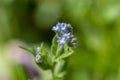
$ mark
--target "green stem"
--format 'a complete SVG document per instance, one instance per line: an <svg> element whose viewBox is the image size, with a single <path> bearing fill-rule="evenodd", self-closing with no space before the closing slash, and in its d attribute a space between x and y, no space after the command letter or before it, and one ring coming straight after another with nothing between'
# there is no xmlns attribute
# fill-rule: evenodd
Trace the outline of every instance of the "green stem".
<svg viewBox="0 0 120 80"><path fill-rule="evenodd" d="M51 66L52 80L63 80L63 78L64 76L60 78L57 76L57 75L63 71L65 65L65 61L61 60L63 61L59 60L61 61L53 62L53 65ZM61 55L64 48L63 45L58 44L57 50L56 53L55 58L59 57Z"/></svg>
<svg viewBox="0 0 120 80"><path fill-rule="evenodd" d="M52 76L52 80L56 80L55 79L54 69L51 70Z"/></svg>
<svg viewBox="0 0 120 80"><path fill-rule="evenodd" d="M65 73L62 72L66 72L66 61L62 60L60 60L60 61L54 64L51 69L52 76L52 80L63 80L64 78ZM58 74L60 74L63 73L63 76L59 77L61 76L58 77Z"/></svg>
<svg viewBox="0 0 120 80"><path fill-rule="evenodd" d="M56 55L57 58L59 55L60 55L63 48L63 45L58 44Z"/></svg>

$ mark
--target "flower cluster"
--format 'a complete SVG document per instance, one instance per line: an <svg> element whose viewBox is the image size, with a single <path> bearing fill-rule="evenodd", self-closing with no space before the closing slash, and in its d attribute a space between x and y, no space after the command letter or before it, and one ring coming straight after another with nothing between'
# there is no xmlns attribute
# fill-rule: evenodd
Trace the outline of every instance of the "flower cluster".
<svg viewBox="0 0 120 80"><path fill-rule="evenodd" d="M38 63L42 62L40 54L41 54L40 47L37 47L36 52L36 62Z"/></svg>
<svg viewBox="0 0 120 80"><path fill-rule="evenodd" d="M52 29L56 34L58 38L57 42L60 44L70 43L74 46L76 46L76 38L74 38L74 35L72 33L72 28L70 24L62 23L58 23L59 24L55 24L57 25L52 28Z"/></svg>

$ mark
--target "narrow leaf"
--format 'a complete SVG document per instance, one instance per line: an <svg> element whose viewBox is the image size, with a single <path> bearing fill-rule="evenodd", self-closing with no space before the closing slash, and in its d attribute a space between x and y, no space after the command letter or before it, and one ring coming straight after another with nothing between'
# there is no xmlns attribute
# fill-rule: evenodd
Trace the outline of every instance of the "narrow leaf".
<svg viewBox="0 0 120 80"><path fill-rule="evenodd" d="M19 46L20 48L25 50L31 53L33 53L31 54L35 56L36 54L35 53L35 49L36 48L32 47L27 48L22 46Z"/></svg>
<svg viewBox="0 0 120 80"><path fill-rule="evenodd" d="M70 48L68 48L68 51L67 51L63 54L60 56L60 59L66 58L73 54L73 50Z"/></svg>
<svg viewBox="0 0 120 80"><path fill-rule="evenodd" d="M57 40L57 36L54 36L53 40L52 41L51 52L54 56L56 54L58 45Z"/></svg>
<svg viewBox="0 0 120 80"><path fill-rule="evenodd" d="M70 56L73 54L73 50L69 47L65 49L63 54L62 54L53 61L57 62Z"/></svg>
<svg viewBox="0 0 120 80"><path fill-rule="evenodd" d="M43 45L43 42L40 47L41 52L41 56L44 57L46 57L48 53L47 54L47 50L46 52Z"/></svg>

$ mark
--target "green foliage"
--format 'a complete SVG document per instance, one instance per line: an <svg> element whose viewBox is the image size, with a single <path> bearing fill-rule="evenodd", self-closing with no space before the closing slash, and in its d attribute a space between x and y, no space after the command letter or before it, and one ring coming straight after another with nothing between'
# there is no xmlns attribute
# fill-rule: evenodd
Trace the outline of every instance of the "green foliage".
<svg viewBox="0 0 120 80"><path fill-rule="evenodd" d="M40 54L42 62L38 63L36 62L38 65L39 66L43 69L45 70L50 68L50 65L48 65L52 63L47 63L51 61L47 61L50 59L48 59L49 55L47 51L45 51L43 44L43 42L40 47Z"/></svg>
<svg viewBox="0 0 120 80"><path fill-rule="evenodd" d="M56 55L57 50L58 46L57 40L57 36L54 36L53 40L52 40L51 53L54 55Z"/></svg>
<svg viewBox="0 0 120 80"><path fill-rule="evenodd" d="M40 47L41 54L40 54L43 58L47 58L48 54L47 51L45 51L43 44L43 42Z"/></svg>
<svg viewBox="0 0 120 80"><path fill-rule="evenodd" d="M60 58L60 56L64 56L71 55L71 53L70 53L66 55L63 54L64 50L61 52L62 54L58 56L55 56L56 52L56 49L51 50L51 54L50 51L50 42L53 35L50 29L56 22L61 21L67 22L71 24L74 28L75 36L77 36L78 44L74 51L75 54L72 55L70 59L68 71L68 74L65 80L120 80L120 48L120 14L119 16L120 10L120 0L0 0L0 56L3 56L3 52L1 51L5 50L6 51L4 47L9 41L15 39L26 42L26 43L31 44L36 43L34 44L39 44L39 42L45 41L47 47L46 48L49 53L48 63L51 63L50 66L54 65L53 62L57 62L64 58ZM26 50L27 50L35 56L36 56L36 53L33 53L36 51L36 47L28 48L28 46ZM3 68L2 66L1 69Z"/></svg>
<svg viewBox="0 0 120 80"><path fill-rule="evenodd" d="M31 47L27 48L29 47L19 46L21 48L31 53L33 53L31 54L35 56L36 55L35 50L36 52L35 47Z"/></svg>
<svg viewBox="0 0 120 80"><path fill-rule="evenodd" d="M34 55L35 59L36 60L36 59L39 60L39 59L42 61L38 62L40 61L36 61L36 63L38 66L44 70L48 70L48 69L52 71L51 74L53 75L52 79L55 80L59 80L57 79L63 80L66 72L66 65L67 59L65 58L68 58L72 55L73 51L71 47L69 47L67 43L63 45L58 44L57 42L57 38L55 35L52 41L52 45L51 48L52 55L50 55L51 53L48 53L44 48L43 42L40 46L41 47L37 47L36 51L33 47L33 49L31 48L19 47L29 52ZM40 56L41 57L36 57L36 56ZM36 55L34 54L35 52L36 54Z"/></svg>

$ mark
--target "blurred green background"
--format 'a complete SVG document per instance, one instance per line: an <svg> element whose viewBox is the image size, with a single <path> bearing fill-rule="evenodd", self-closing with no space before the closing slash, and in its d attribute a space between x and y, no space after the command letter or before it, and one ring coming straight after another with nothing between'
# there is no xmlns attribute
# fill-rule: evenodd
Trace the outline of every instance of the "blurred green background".
<svg viewBox="0 0 120 80"><path fill-rule="evenodd" d="M48 50L49 50L53 36L55 35L53 31L51 31L52 26L59 22L64 22L69 23L73 26L74 34L77 38L77 46L78 47L74 48L75 52L71 57L68 66L68 73L65 80L120 80L120 0L0 0L0 80L28 80L29 76L31 75L29 71L29 70L33 70L32 73L36 72L35 73L35 77L39 75L37 71L39 71L32 61L30 60L33 58L27 59L28 62L25 61L28 56L29 55L25 55L22 53L28 53L23 51L17 46L21 45L25 45L27 44L31 45L35 44L39 44L42 42L44 42ZM32 78L32 80L37 80L40 78ZM34 66L33 67L29 69L30 66ZM24 61L20 60L24 58ZM29 65L25 65L28 64L29 62Z"/></svg>

